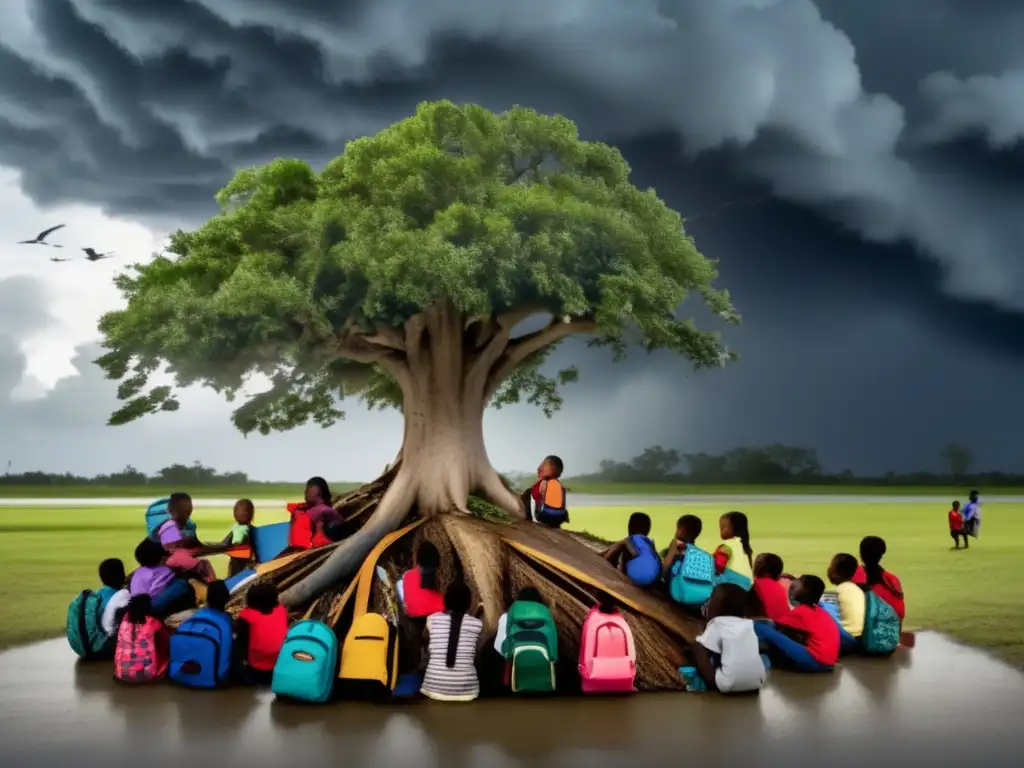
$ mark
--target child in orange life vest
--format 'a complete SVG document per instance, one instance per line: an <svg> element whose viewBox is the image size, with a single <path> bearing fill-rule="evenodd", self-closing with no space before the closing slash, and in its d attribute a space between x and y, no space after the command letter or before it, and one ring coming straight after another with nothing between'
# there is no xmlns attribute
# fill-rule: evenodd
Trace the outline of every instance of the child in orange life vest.
<svg viewBox="0 0 1024 768"><path fill-rule="evenodd" d="M662 578L667 579L676 560L685 558L687 547L694 546L696 540L702 532L702 521L698 516L686 514L677 519L677 526L675 538L666 551L662 560Z"/></svg>
<svg viewBox="0 0 1024 768"><path fill-rule="evenodd" d="M271 682L274 666L288 630L288 616L286 608L279 604L277 588L271 583L261 582L252 585L246 595L246 607L239 615L235 622L236 639L234 644L237 679L244 684L255 685L265 685Z"/></svg>
<svg viewBox="0 0 1024 768"><path fill-rule="evenodd" d="M559 480L564 470L564 464L558 456L549 455L540 464L537 471L538 480L522 497L525 505L533 510L531 517L536 522L551 528L559 528L569 521L564 488Z"/></svg>
<svg viewBox="0 0 1024 768"><path fill-rule="evenodd" d="M744 513L737 511L731 511L721 516L719 523L722 542L716 549L714 554L716 573L721 574L727 569L731 570L753 582L753 553L751 548L748 519Z"/></svg>
<svg viewBox="0 0 1024 768"><path fill-rule="evenodd" d="M157 531L160 543L168 553L166 564L177 573L188 578L196 578L207 583L214 581L216 577L213 567L209 562L197 558L194 553L198 550L216 551L220 546L205 547L196 537L184 535L185 525L191 517L193 510L192 498L186 493L177 492L169 497L168 510L170 517Z"/></svg>
<svg viewBox="0 0 1024 768"><path fill-rule="evenodd" d="M437 577L437 570L440 565L440 554L435 545L428 541L423 541L419 546L414 557L414 568L404 573L397 587L399 600L410 618L422 618L445 610L444 597L438 590Z"/></svg>
<svg viewBox="0 0 1024 768"><path fill-rule="evenodd" d="M965 548L968 547L968 541L967 534L964 529L964 520L963 515L960 510L960 502L957 500L953 500L951 509L948 513L948 521L950 533L955 545L956 550L960 548L960 540L963 539Z"/></svg>

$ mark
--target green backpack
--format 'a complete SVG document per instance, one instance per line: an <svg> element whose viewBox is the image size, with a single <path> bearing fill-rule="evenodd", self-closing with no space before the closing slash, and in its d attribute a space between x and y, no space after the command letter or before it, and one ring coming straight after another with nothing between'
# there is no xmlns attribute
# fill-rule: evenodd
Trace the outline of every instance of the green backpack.
<svg viewBox="0 0 1024 768"><path fill-rule="evenodd" d="M901 622L893 607L883 599L873 592L865 592L866 602L865 622L861 642L862 650L865 654L882 656L891 654L896 650L900 643Z"/></svg>
<svg viewBox="0 0 1024 768"><path fill-rule="evenodd" d="M112 653L115 641L113 637L108 637L102 628L101 619L106 600L102 592L94 592L90 590L85 590L76 597L68 607L66 633L69 644L74 652L83 659L90 660L108 657Z"/></svg>
<svg viewBox="0 0 1024 768"><path fill-rule="evenodd" d="M554 664L557 660L557 633L551 613L543 604L530 601L515 601L510 608L507 617L507 633L503 645L503 654L510 664L511 672L510 683L513 692L543 693L554 692L556 687Z"/></svg>

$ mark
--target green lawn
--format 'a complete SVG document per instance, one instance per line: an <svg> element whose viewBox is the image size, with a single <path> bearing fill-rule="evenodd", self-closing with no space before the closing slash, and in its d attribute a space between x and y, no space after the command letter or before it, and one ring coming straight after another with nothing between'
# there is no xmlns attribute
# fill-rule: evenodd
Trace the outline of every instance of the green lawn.
<svg viewBox="0 0 1024 768"><path fill-rule="evenodd" d="M748 505L754 551L774 551L784 558L787 570L797 574L809 571L823 576L829 558L839 550L854 553L863 534L882 534L890 545L885 565L902 579L908 597L908 629L932 628L945 631L971 643L989 647L1015 664L1024 665L1024 557L1024 504L991 505L986 512L984 535L966 552L950 551L951 541L945 528L945 506L905 503ZM133 549L141 538L142 512L133 509L84 507L67 509L0 508L0 594L7 618L0 627L0 647L61 633L69 600L81 589L96 586L95 566L103 557L120 556L131 569ZM694 504L684 506L648 506L655 525L652 535L659 547L668 544L677 517L684 512L701 515L706 530L699 543L712 547L722 505ZM623 535L629 508L573 508L572 525L611 540ZM230 527L230 509L201 509L195 513L201 535L217 540ZM284 519L284 512L257 509L259 524Z"/></svg>

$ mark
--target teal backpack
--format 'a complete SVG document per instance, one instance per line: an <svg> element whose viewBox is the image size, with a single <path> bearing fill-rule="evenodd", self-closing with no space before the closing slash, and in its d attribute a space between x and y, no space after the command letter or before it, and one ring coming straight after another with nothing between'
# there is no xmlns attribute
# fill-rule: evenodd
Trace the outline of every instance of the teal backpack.
<svg viewBox="0 0 1024 768"><path fill-rule="evenodd" d="M551 613L543 604L530 601L515 601L510 608L507 617L507 633L503 645L503 654L510 665L510 682L512 691L518 693L553 693L556 687L555 666L557 659L557 633Z"/></svg>
<svg viewBox="0 0 1024 768"><path fill-rule="evenodd" d="M901 622L893 607L883 599L873 592L869 591L865 593L866 603L865 622L861 642L861 651L868 655L884 656L892 654L896 650L900 643Z"/></svg>
<svg viewBox="0 0 1024 768"><path fill-rule="evenodd" d="M723 573L716 577L715 584L732 584L740 587L746 590L750 590L752 586L752 580L746 576L726 567Z"/></svg>
<svg viewBox="0 0 1024 768"><path fill-rule="evenodd" d="M169 497L164 497L150 504L145 513L147 532L148 537L155 541L159 541L159 536L158 534L160 527L171 519L169 511ZM184 531L185 535L194 537L196 534L196 526L194 521L190 520L186 523Z"/></svg>
<svg viewBox="0 0 1024 768"><path fill-rule="evenodd" d="M669 592L672 599L682 605L693 606L703 605L710 597L716 581L714 559L711 554L691 544L687 544L683 557L677 559L672 565L669 576Z"/></svg>
<svg viewBox="0 0 1024 768"><path fill-rule="evenodd" d="M69 604L67 615L66 634L70 647L80 657L86 660L102 659L111 657L116 640L105 633L101 623L102 614L107 601L113 593L105 596L102 591L85 590Z"/></svg>
<svg viewBox="0 0 1024 768"><path fill-rule="evenodd" d="M279 696L311 703L326 703L331 696L338 670L339 644L335 631L322 622L313 620L302 620L290 628L285 638L273 670L271 689L273 693Z"/></svg>

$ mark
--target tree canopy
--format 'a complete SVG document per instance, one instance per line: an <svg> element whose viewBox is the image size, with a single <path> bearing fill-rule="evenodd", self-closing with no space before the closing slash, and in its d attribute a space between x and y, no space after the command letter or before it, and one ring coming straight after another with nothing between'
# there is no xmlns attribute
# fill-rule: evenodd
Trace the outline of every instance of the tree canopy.
<svg viewBox="0 0 1024 768"><path fill-rule="evenodd" d="M557 388L576 377L573 368L548 378L540 369L548 352L565 337L579 332L621 357L632 343L650 350L668 348L703 368L724 365L732 356L715 334L677 316L682 301L693 292L726 323L738 320L727 293L714 288L715 266L698 252L680 217L651 190L639 190L629 181L630 169L618 151L602 143L580 140L571 120L518 107L497 115L479 106L441 102L421 104L414 115L371 136L354 140L318 174L303 161L286 159L240 171L216 197L221 211L196 230L175 232L165 253L116 278L127 307L103 316L100 326L107 352L96 362L116 381L124 406L110 418L116 424L178 406L173 389L201 383L233 398L254 375L265 375L272 385L237 408L233 421L242 432L286 430L311 420L327 427L343 415L337 401L356 394L373 406L402 406L404 361L412 354L409 322L443 302L462 323L467 365L503 333L503 347L496 346L485 397L497 405L525 400L553 412L561 403ZM540 313L552 318L542 330L512 338L512 326ZM175 386L151 386L151 378L166 364Z"/></svg>

